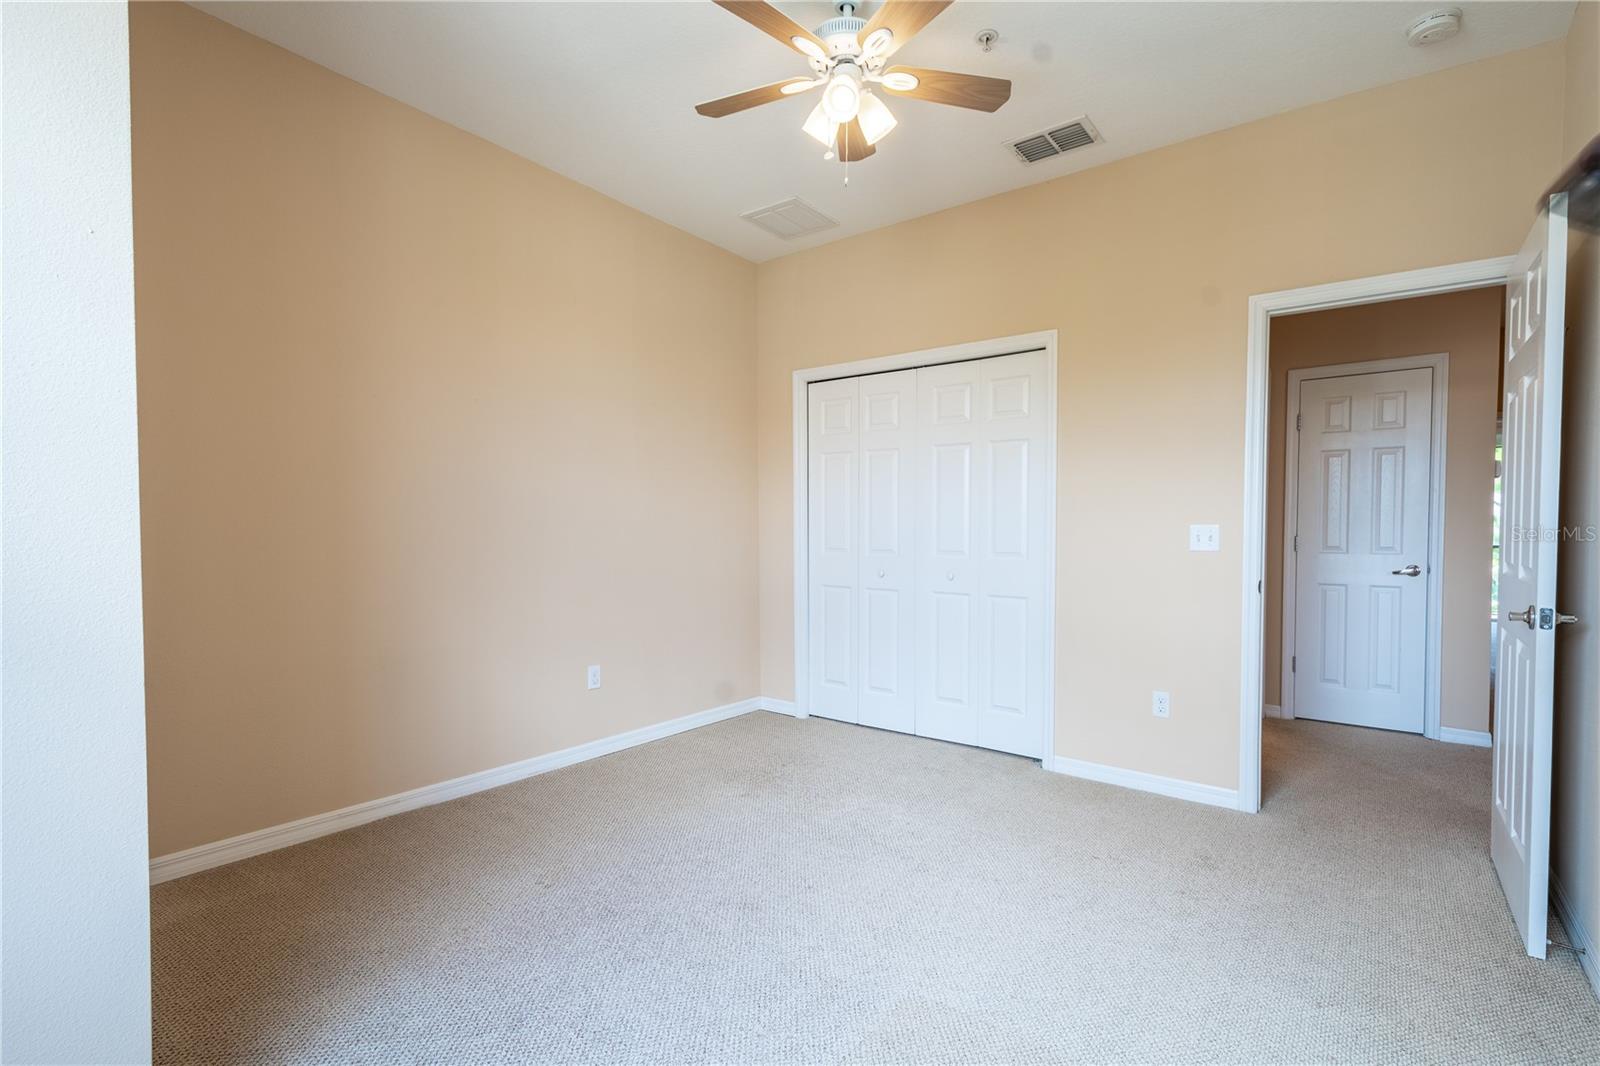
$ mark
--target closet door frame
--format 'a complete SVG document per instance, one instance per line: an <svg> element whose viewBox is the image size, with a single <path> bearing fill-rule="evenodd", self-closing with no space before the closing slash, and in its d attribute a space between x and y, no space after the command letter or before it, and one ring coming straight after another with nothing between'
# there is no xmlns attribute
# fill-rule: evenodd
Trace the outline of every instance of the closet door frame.
<svg viewBox="0 0 1600 1066"><path fill-rule="evenodd" d="M1046 427L1046 519L1045 598L1044 641L1047 652L1044 665L1043 768L1052 770L1057 754L1055 739L1056 700L1055 695L1055 619L1057 607L1057 386L1058 377L1057 330L1039 332L801 369L793 372L793 560L795 715L803 718L809 715L810 636L809 595L809 483L808 386L815 382L1031 352L1043 352L1046 362L1045 417Z"/></svg>

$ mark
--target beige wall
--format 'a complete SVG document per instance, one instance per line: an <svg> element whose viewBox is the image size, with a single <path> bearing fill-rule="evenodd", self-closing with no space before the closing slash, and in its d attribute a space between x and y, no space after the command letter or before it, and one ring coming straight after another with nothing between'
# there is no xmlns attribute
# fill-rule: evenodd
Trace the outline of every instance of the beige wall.
<svg viewBox="0 0 1600 1066"><path fill-rule="evenodd" d="M754 419L754 268L742 260L185 6L132 5L134 189L152 853L159 854L364 801L757 695ZM604 688L584 691L586 664L604 666Z"/></svg>
<svg viewBox="0 0 1600 1066"><path fill-rule="evenodd" d="M1556 167L1562 139L1563 44L1558 42L1317 105L766 263L758 271L762 686L768 696L792 695L791 370L801 367L1050 328L1061 331L1056 746L1058 754L1230 788L1237 784L1246 306L1250 294L1515 252L1531 222L1530 208ZM1220 522L1222 552L1198 555L1185 550L1188 522ZM841 276L859 283L848 330L828 325L835 317ZM1171 719L1150 715L1150 691L1172 692ZM1485 128L1503 139L1485 151Z"/></svg>
<svg viewBox="0 0 1600 1066"><path fill-rule="evenodd" d="M1554 873L1593 946L1600 937L1600 543L1581 537L1563 542L1558 563L1558 604L1563 612L1579 615L1581 624L1563 628L1558 635L1553 840ZM1583 530L1600 530L1600 236L1573 231L1570 245L1562 461L1563 466L1562 525ZM1600 131L1600 3L1580 3L1566 42L1564 163ZM1591 947L1591 981L1600 972Z"/></svg>
<svg viewBox="0 0 1600 1066"><path fill-rule="evenodd" d="M1285 429L1288 372L1295 369L1442 352L1449 354L1447 414L1445 539L1442 571L1441 724L1481 732L1489 729L1489 619L1495 429L1500 369L1504 287L1492 288L1282 317L1272 322L1268 482L1264 701L1277 705L1281 694Z"/></svg>
<svg viewBox="0 0 1600 1066"><path fill-rule="evenodd" d="M187 8L142 3L133 10L134 153L152 843L157 854L411 788L756 694L792 696L790 370L1043 328L1061 331L1057 753L1231 788L1237 780L1245 303L1251 293L1510 253L1522 241L1532 203L1593 111L1593 5L1578 16L1589 35L1321 104L754 267L536 166ZM861 310L846 331L818 326L843 271L860 280ZM1188 522L1221 522L1222 553L1186 552ZM1173 691L1173 718L1150 717L1149 690ZM581 690L588 662L606 667L602 691ZM1593 315L1573 317L1592 354ZM1500 131L1496 151L1483 152L1482 129Z"/></svg>

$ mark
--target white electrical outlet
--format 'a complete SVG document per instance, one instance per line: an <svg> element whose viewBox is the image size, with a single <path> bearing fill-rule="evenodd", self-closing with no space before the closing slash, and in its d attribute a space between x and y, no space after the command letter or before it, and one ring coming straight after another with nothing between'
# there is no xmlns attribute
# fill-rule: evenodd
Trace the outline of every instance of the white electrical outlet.
<svg viewBox="0 0 1600 1066"><path fill-rule="evenodd" d="M1216 552L1220 550L1220 537L1219 526L1214 524L1192 524L1189 528L1189 551Z"/></svg>
<svg viewBox="0 0 1600 1066"><path fill-rule="evenodd" d="M597 689L601 687L601 667L598 665L590 665L587 669L587 689L592 690Z"/></svg>
<svg viewBox="0 0 1600 1066"><path fill-rule="evenodd" d="M1152 695L1152 714L1159 718L1169 718L1171 712L1170 699L1170 693L1163 691L1155 691Z"/></svg>

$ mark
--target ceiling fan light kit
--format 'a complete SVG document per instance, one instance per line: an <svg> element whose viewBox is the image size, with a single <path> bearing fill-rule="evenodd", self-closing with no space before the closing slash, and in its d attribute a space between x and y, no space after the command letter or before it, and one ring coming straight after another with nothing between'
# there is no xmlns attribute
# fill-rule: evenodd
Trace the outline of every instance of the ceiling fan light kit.
<svg viewBox="0 0 1600 1066"><path fill-rule="evenodd" d="M857 4L846 1L838 4L838 14L811 33L763 0L712 0L725 9L806 57L815 77L790 79L696 106L698 113L715 119L822 86L822 97L802 125L803 131L828 149L824 158L852 162L874 154L876 146L899 122L875 90L944 105L994 112L1010 98L1009 80L914 68L886 68L887 58L947 7L952 0L883 0L869 20L856 17Z"/></svg>
<svg viewBox="0 0 1600 1066"><path fill-rule="evenodd" d="M866 95L861 98L857 118L868 145L874 145L889 133L899 123L885 104L874 95Z"/></svg>
<svg viewBox="0 0 1600 1066"><path fill-rule="evenodd" d="M837 124L847 123L856 118L863 97L862 74L854 63L841 62L836 66L823 95L823 106L830 120Z"/></svg>

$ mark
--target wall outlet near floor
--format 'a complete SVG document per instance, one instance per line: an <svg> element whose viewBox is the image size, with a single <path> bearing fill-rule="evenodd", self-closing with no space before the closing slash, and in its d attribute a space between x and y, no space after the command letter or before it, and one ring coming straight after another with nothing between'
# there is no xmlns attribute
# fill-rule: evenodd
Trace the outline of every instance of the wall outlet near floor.
<svg viewBox="0 0 1600 1066"><path fill-rule="evenodd" d="M1155 690L1152 694L1152 714L1159 718L1169 718L1171 710L1170 702L1171 698L1169 692Z"/></svg>
<svg viewBox="0 0 1600 1066"><path fill-rule="evenodd" d="M1189 550L1194 551L1216 552L1220 550L1220 537L1219 526L1215 524L1192 524L1189 528Z"/></svg>
<svg viewBox="0 0 1600 1066"><path fill-rule="evenodd" d="M587 669L587 689L592 690L597 689L601 687L601 667L597 665L590 665Z"/></svg>

